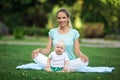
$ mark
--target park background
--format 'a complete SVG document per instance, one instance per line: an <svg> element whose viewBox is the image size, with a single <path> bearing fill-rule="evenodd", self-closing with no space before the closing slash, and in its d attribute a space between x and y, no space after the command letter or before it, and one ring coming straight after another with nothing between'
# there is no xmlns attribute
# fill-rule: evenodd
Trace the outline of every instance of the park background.
<svg viewBox="0 0 120 80"><path fill-rule="evenodd" d="M0 69L0 79L3 80L49 80L56 80L54 79L61 80L113 80L119 80L120 78L119 76L120 72L120 62L119 64L120 58L120 12L119 14L120 8L120 0L1 0L0 3L0 64L1 62ZM79 32L81 36L80 37L81 50L90 58L90 66L106 66L115 67L115 71L111 73L51 73L43 71L31 70L19 70L15 69L16 66L28 63L33 62L30 55L31 55L32 50L33 50L40 47L40 48L44 48L47 42L48 33L50 29L58 26L57 22L56 21L56 13L60 8L64 8L66 9L71 13L71 17L73 28L77 29Z"/></svg>
<svg viewBox="0 0 120 80"><path fill-rule="evenodd" d="M118 0L69 0L71 1L67 0L33 0L1 0L0 3L0 37L1 37L7 34L8 35L12 35L16 37L14 38L24 38L25 35L30 36L47 36L48 34L49 29L54 28L52 27L57 27L58 25L56 21L56 12L61 8L65 8L71 13L71 17L73 28L77 29L80 32L81 36L81 37L94 38L105 38L120 39L119 34L120 36L120 25L119 20L120 22L120 16L119 12L120 8L120 1Z"/></svg>

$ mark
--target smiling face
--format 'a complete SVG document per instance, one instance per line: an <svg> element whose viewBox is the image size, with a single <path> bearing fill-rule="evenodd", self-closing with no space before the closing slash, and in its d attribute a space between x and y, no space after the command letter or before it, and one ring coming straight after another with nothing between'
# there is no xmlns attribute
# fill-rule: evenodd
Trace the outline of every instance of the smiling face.
<svg viewBox="0 0 120 80"><path fill-rule="evenodd" d="M59 24L60 27L64 27L69 25L68 24L69 19L67 15L63 12L59 12L57 15L57 20Z"/></svg>

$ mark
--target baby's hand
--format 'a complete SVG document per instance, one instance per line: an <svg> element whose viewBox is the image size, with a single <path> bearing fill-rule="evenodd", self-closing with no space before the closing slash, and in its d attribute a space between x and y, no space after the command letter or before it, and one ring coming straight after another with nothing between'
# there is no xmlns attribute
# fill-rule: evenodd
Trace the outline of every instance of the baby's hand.
<svg viewBox="0 0 120 80"><path fill-rule="evenodd" d="M63 72L69 72L69 68L68 67L64 67L63 70Z"/></svg>
<svg viewBox="0 0 120 80"><path fill-rule="evenodd" d="M51 68L50 67L46 67L45 69L46 71L51 72Z"/></svg>

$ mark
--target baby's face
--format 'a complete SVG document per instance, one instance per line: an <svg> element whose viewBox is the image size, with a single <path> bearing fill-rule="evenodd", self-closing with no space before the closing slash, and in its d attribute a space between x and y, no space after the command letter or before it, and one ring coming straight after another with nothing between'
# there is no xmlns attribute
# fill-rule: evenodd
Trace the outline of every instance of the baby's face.
<svg viewBox="0 0 120 80"><path fill-rule="evenodd" d="M62 45L57 44L55 48L55 52L59 55L63 53L64 51L64 46Z"/></svg>

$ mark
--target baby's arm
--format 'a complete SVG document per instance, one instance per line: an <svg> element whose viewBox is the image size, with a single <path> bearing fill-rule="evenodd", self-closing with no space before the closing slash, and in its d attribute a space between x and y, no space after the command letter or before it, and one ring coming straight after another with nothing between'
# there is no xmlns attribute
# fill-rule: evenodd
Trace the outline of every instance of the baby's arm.
<svg viewBox="0 0 120 80"><path fill-rule="evenodd" d="M45 70L49 72L50 70L51 72L50 64L51 66L51 59L48 58L46 68L45 66Z"/></svg>
<svg viewBox="0 0 120 80"><path fill-rule="evenodd" d="M65 62L63 70L65 72L69 72L69 68L68 67L69 61L68 60L66 61Z"/></svg>
<svg viewBox="0 0 120 80"><path fill-rule="evenodd" d="M63 54L65 55L64 66L63 71L65 72L69 72L70 71L68 67L69 67L69 59L66 53Z"/></svg>

